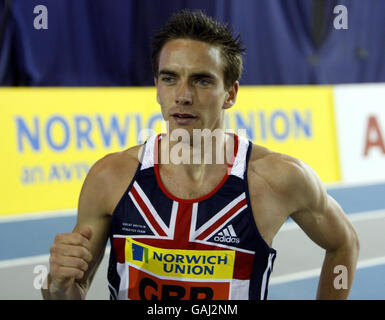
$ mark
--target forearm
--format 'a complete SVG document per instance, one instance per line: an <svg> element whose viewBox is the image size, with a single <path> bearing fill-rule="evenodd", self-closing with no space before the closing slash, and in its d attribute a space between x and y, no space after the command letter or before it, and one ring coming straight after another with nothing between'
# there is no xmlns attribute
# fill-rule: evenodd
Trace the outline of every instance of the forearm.
<svg viewBox="0 0 385 320"><path fill-rule="evenodd" d="M357 264L359 249L359 245L351 242L350 244L333 251L328 251L326 252L322 268L317 293L317 299L342 300L348 298L352 286Z"/></svg>
<svg viewBox="0 0 385 320"><path fill-rule="evenodd" d="M64 291L59 289L60 288L56 288L52 282L51 277L49 274L46 280L46 284L42 287L41 292L44 300L84 300L86 295L85 291L77 281L74 281L71 287L68 289Z"/></svg>

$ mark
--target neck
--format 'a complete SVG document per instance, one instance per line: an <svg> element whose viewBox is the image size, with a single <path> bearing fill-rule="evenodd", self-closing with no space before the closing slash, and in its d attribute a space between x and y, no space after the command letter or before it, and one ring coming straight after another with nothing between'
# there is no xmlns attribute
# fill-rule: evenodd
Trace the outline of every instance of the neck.
<svg viewBox="0 0 385 320"><path fill-rule="evenodd" d="M206 170L215 166L222 166L227 165L233 160L235 143L233 135L227 134L221 130L210 132L205 132L203 129L203 134L193 134L190 139L190 135L176 137L168 133L159 141L159 165L172 167L173 172L179 172L183 171L195 180L200 179L205 175Z"/></svg>

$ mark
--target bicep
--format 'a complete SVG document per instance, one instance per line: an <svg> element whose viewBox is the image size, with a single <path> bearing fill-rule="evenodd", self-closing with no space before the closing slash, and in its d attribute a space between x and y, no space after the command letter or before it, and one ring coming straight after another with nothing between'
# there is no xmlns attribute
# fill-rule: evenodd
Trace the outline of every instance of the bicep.
<svg viewBox="0 0 385 320"><path fill-rule="evenodd" d="M299 178L297 184L299 191L297 194L300 200L298 210L290 215L293 219L312 240L327 251L332 251L343 246L348 244L355 237L355 232L353 227L343 210L336 200L328 194L321 180L315 171L310 167L302 162Z"/></svg>
<svg viewBox="0 0 385 320"><path fill-rule="evenodd" d="M340 205L330 195L326 194L326 191L324 191L322 203L318 206L307 208L294 213L291 216L293 219L308 236L318 245L328 251L333 251L348 244L354 235L354 229Z"/></svg>

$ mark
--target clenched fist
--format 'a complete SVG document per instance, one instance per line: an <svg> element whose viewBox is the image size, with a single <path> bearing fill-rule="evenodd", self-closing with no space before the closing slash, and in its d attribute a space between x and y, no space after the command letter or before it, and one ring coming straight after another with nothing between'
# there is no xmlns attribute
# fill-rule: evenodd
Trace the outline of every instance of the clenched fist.
<svg viewBox="0 0 385 320"><path fill-rule="evenodd" d="M92 232L91 228L87 226L83 226L76 232L61 234L56 236L53 244L50 249L50 257L49 261L50 265L50 276L51 280L50 287L52 291L56 291L65 292L73 285L74 281L82 279L89 266L92 259L92 255L90 251L90 241L92 236Z"/></svg>

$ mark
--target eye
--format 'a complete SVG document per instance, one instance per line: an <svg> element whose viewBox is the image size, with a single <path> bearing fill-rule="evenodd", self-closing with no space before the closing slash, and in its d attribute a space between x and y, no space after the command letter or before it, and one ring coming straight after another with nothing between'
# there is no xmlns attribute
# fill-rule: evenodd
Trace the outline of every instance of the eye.
<svg viewBox="0 0 385 320"><path fill-rule="evenodd" d="M196 84L200 86L205 87L209 86L211 83L211 81L206 78L198 78L200 79L196 79L195 82Z"/></svg>
<svg viewBox="0 0 385 320"><path fill-rule="evenodd" d="M167 84L171 84L175 82L175 79L173 77L169 76L162 76L161 79L161 81Z"/></svg>

